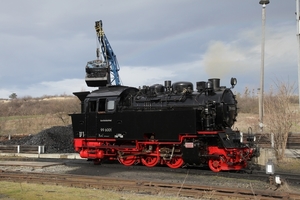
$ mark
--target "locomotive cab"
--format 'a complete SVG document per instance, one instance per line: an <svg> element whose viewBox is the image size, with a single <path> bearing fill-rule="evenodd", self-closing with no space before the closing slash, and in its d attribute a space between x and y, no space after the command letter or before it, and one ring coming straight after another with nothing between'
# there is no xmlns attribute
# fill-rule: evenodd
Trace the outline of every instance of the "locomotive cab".
<svg viewBox="0 0 300 200"><path fill-rule="evenodd" d="M81 101L81 114L71 114L74 134L74 137L97 137L114 138L113 133L113 128L114 119L113 121L114 116L113 114L117 112L119 102L121 97L128 93L135 93L137 89L129 87L121 86L111 86L107 87L101 87L97 90L91 93L87 92L82 92L74 93Z"/></svg>

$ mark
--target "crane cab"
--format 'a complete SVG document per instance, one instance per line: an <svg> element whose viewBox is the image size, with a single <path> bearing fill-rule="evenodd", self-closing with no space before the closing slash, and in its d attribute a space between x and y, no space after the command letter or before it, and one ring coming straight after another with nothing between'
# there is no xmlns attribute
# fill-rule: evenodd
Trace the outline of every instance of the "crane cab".
<svg viewBox="0 0 300 200"><path fill-rule="evenodd" d="M95 60L87 62L86 69L86 74L85 79L87 86L92 87L98 87L110 85L110 69L108 63L104 61L98 59L96 60Z"/></svg>

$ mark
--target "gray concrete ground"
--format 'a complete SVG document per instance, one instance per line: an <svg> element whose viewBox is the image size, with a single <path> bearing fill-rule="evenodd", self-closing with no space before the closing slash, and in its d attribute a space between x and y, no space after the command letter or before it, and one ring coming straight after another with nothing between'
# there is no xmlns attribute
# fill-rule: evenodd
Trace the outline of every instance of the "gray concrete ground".
<svg viewBox="0 0 300 200"><path fill-rule="evenodd" d="M1 161L0 164L0 166L23 166L37 168L42 168L46 167L59 165L63 165L63 163L61 162L37 162L25 161L27 162L21 161Z"/></svg>

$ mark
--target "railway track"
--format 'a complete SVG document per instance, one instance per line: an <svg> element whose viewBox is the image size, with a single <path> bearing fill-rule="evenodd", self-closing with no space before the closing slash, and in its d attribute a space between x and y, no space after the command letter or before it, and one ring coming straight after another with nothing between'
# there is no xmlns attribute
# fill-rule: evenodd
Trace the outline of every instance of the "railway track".
<svg viewBox="0 0 300 200"><path fill-rule="evenodd" d="M50 158L47 159L42 158L38 159L31 159L28 161L33 161L36 163L62 163L62 165L74 168L78 167L82 168L82 173L74 172L68 172L74 174L87 175L92 176L99 170L109 173L112 171L116 173L129 170L137 173L146 174L153 174L162 173L167 174L171 177L179 175L181 177L187 174L192 177L197 177L201 176L210 177L220 177L233 179L240 180L240 179L252 181L259 181L268 183L269 177L265 172L266 171L257 170L225 171L220 172L216 174L216 173L209 170L205 167L192 167L180 168L175 170L167 167L159 166L153 168L149 168L142 165L136 165L128 167L121 165L117 162L112 162L102 163L101 166L97 166L85 160L54 159ZM279 175L281 180L286 184L293 186L300 189L300 174L296 173L276 172L276 175ZM28 160L20 163L26 163L18 165L27 166ZM100 175L105 175L105 173L97 174ZM45 167L52 166L48 164ZM16 160L19 161L19 159Z"/></svg>
<svg viewBox="0 0 300 200"><path fill-rule="evenodd" d="M287 145L286 148L289 149L299 149L300 147L300 133L289 133L287 141ZM263 134L257 133L255 134L258 141L258 145L263 148L271 148L271 135L267 133Z"/></svg>
<svg viewBox="0 0 300 200"><path fill-rule="evenodd" d="M252 199L252 198L259 199L300 199L300 194L298 193L287 192L267 190L242 189L236 188L226 188L210 186L200 186L202 185L168 183L139 180L130 180L98 176L73 175L69 174L59 174L16 172L2 170L0 173L0 181L27 182L27 183L48 184L72 187L84 188L99 189L119 191L131 191L142 194L163 195L163 194L181 197L206 198L229 198Z"/></svg>

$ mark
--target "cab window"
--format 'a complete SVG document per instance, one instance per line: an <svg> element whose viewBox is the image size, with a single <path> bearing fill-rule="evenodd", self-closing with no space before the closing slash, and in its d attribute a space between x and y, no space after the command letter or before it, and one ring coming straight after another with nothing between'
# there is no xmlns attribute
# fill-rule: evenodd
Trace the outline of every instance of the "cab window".
<svg viewBox="0 0 300 200"><path fill-rule="evenodd" d="M97 99L99 100L90 100L88 103L88 111L91 112L98 112L99 114L107 112L111 112L115 110L115 101L113 100L101 99Z"/></svg>
<svg viewBox="0 0 300 200"><path fill-rule="evenodd" d="M115 108L115 101L111 100L108 100L107 105L107 110L109 111L113 111Z"/></svg>
<svg viewBox="0 0 300 200"><path fill-rule="evenodd" d="M106 99L99 99L98 106L98 112L105 112L105 109Z"/></svg>

